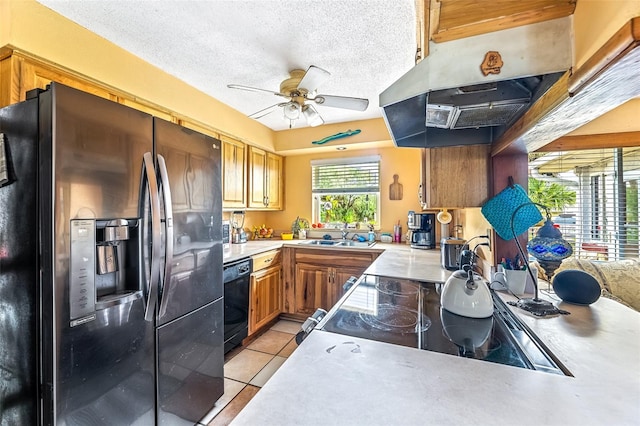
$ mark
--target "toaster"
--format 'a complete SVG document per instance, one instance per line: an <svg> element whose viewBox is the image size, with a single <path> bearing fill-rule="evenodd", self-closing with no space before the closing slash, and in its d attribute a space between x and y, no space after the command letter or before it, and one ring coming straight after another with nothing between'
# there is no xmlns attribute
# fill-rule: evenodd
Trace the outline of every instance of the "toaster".
<svg viewBox="0 0 640 426"><path fill-rule="evenodd" d="M461 252L465 246L466 240L458 238L443 238L440 243L441 255L441 266L448 270L456 270L460 269L459 259Z"/></svg>

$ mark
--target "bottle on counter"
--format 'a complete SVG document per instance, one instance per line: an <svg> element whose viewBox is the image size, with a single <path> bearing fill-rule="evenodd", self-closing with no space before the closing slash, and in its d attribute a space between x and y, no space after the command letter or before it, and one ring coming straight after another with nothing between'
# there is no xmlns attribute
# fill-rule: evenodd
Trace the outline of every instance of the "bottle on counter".
<svg viewBox="0 0 640 426"><path fill-rule="evenodd" d="M394 225L394 242L399 243L401 242L402 228L400 224L400 223L399 219L397 225Z"/></svg>

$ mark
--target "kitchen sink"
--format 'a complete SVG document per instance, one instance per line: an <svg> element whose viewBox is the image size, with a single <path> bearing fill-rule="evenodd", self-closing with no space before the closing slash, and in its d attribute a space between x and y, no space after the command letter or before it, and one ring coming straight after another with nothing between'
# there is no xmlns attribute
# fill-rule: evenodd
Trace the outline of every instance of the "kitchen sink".
<svg viewBox="0 0 640 426"><path fill-rule="evenodd" d="M358 247L369 247L373 246L376 242L370 242L366 241L360 242L362 241L346 240L348 241L343 241L343 246Z"/></svg>
<svg viewBox="0 0 640 426"><path fill-rule="evenodd" d="M369 242L365 241L363 242L351 240L308 240L300 243L300 244L309 245L328 247L358 247L367 248L373 246L376 242Z"/></svg>
<svg viewBox="0 0 640 426"><path fill-rule="evenodd" d="M325 246L335 246L342 245L343 241L337 240L308 240L304 242L299 243L302 244L308 245Z"/></svg>

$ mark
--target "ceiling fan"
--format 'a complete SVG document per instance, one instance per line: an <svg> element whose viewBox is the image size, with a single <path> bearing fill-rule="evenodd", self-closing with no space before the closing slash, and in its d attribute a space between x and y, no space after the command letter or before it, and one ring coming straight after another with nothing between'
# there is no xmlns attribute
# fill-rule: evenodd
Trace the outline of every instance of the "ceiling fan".
<svg viewBox="0 0 640 426"><path fill-rule="evenodd" d="M278 108L282 108L285 119L289 120L289 128L293 127L300 115L304 116L308 124L313 127L323 124L324 121L314 106L317 105L361 111L365 111L369 103L368 99L340 96L316 94L317 87L331 75L328 71L312 65L306 70L295 69L290 72L290 77L281 82L279 92L229 83L228 88L257 92L266 92L287 99L287 101L280 102L250 115L248 117L258 119L265 116Z"/></svg>

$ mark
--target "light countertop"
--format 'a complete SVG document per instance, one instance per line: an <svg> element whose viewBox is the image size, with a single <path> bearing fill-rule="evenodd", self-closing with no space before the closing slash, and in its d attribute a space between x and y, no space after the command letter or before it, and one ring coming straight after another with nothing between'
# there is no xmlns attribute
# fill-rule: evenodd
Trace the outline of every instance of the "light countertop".
<svg viewBox="0 0 640 426"><path fill-rule="evenodd" d="M264 240L254 240L241 244L231 244L226 248L223 249L223 262L226 263L231 262L267 251L279 248L287 241L272 239L266 239Z"/></svg>
<svg viewBox="0 0 640 426"><path fill-rule="evenodd" d="M307 242L310 240L299 240L260 239L256 240L251 240L246 243L240 244L231 244L223 250L223 262L227 263L267 251L287 246L296 246ZM371 250L381 252L390 249L410 252L412 249L407 244L388 244L378 242L370 248L358 247L346 247L342 246L320 247L312 245L305 246L305 248L321 250L335 249L336 250ZM439 256L439 251L435 250L430 251Z"/></svg>
<svg viewBox="0 0 640 426"><path fill-rule="evenodd" d="M353 425L500 424L511 425L638 424L640 417L640 313L611 300L602 298L590 306L561 304L571 315L546 318L537 318L516 309L518 314L575 377L562 376L351 337L315 330L309 336L233 421L233 425ZM411 249L407 246L391 245L368 269L369 273L432 281L445 281L449 271L437 271L440 252Z"/></svg>
<svg viewBox="0 0 640 426"><path fill-rule="evenodd" d="M441 267L439 250L430 250L414 249L407 245L399 244L380 244L379 248L387 248L365 272L367 274L404 278L421 281L436 282L445 282L452 272L448 271Z"/></svg>

